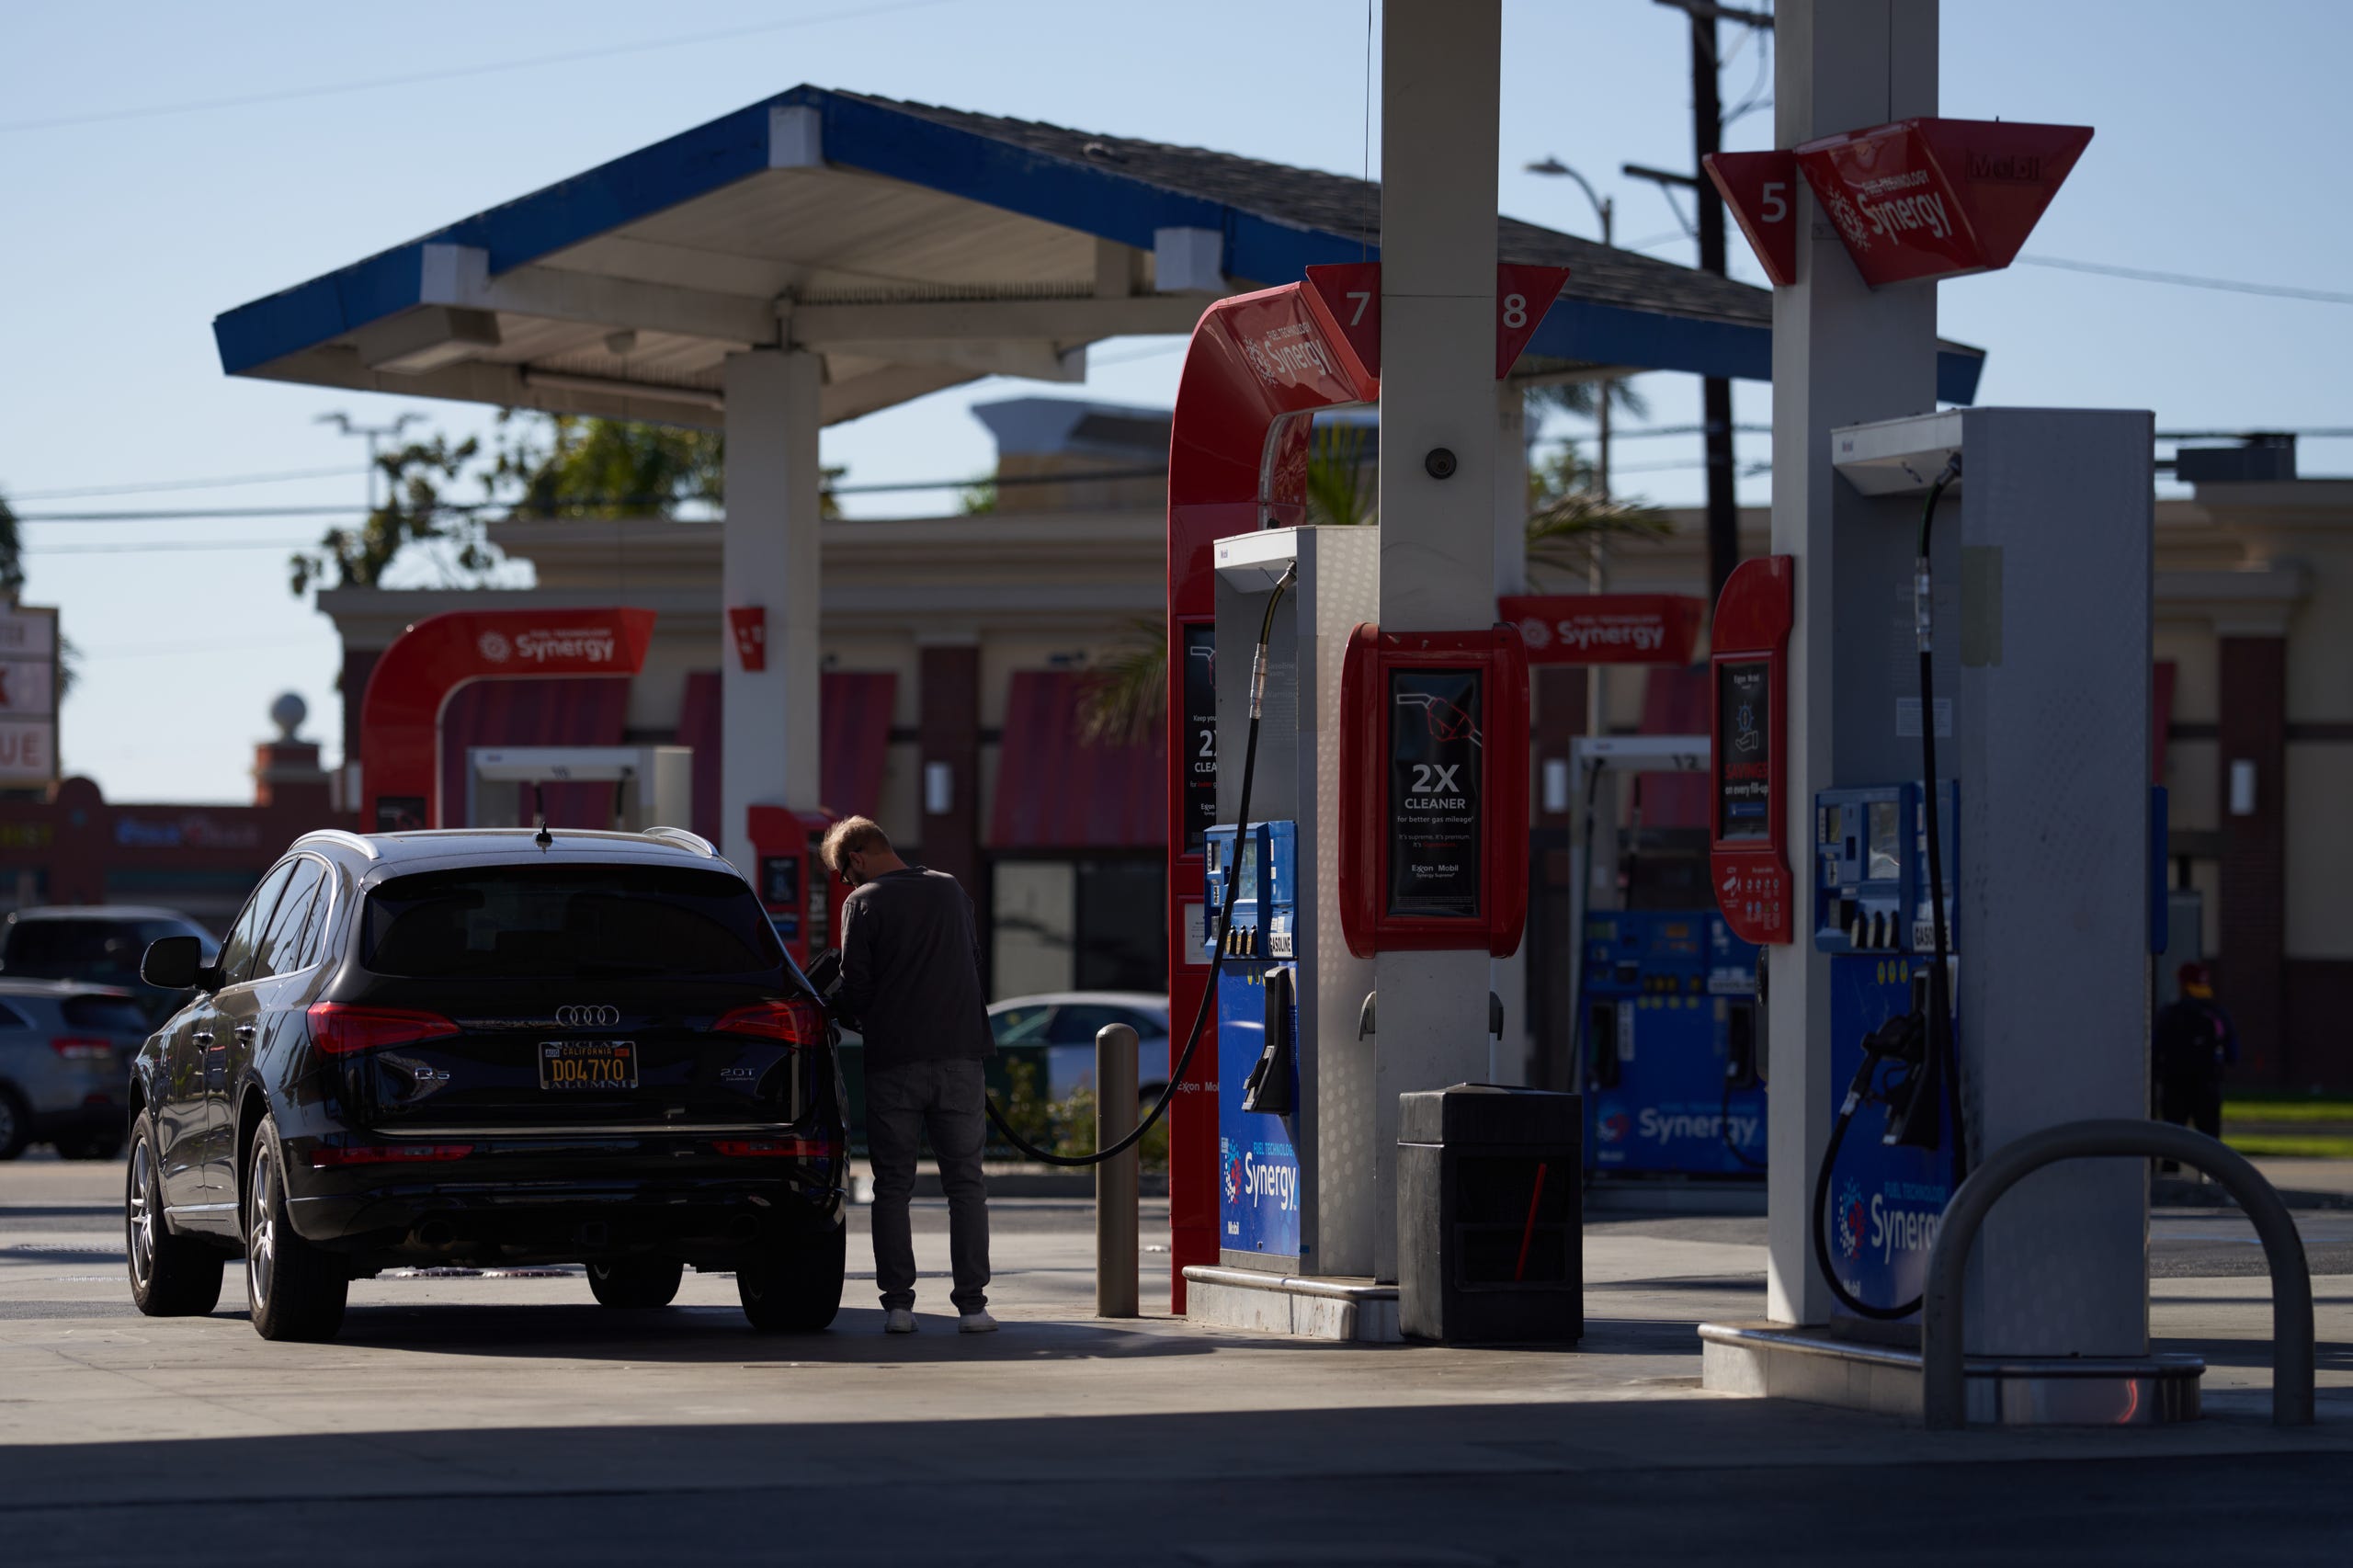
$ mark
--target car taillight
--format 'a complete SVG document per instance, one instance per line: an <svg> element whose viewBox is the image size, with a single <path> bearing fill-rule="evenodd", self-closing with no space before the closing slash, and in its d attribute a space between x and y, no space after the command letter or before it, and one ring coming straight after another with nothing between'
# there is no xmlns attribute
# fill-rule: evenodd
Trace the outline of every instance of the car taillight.
<svg viewBox="0 0 2353 1568"><path fill-rule="evenodd" d="M319 1002L306 1009L313 1045L324 1053L338 1055L452 1036L461 1032L450 1019L432 1013L361 1007L333 1002Z"/></svg>
<svg viewBox="0 0 2353 1568"><path fill-rule="evenodd" d="M713 1027L717 1031L778 1040L797 1047L819 1044L824 1040L825 1025L823 1013L814 1003L802 999L766 1001L733 1010L721 1017Z"/></svg>
<svg viewBox="0 0 2353 1568"><path fill-rule="evenodd" d="M52 1051L63 1059L69 1061L107 1061L114 1058L116 1051L114 1045L107 1040L80 1037L56 1037L50 1041Z"/></svg>
<svg viewBox="0 0 2353 1568"><path fill-rule="evenodd" d="M717 1140L710 1144L715 1153L727 1157L789 1157L830 1158L838 1153L838 1145L829 1133L790 1135L766 1138Z"/></svg>
<svg viewBox="0 0 2353 1568"><path fill-rule="evenodd" d="M315 1170L380 1164L409 1164L449 1161L465 1158L474 1151L472 1143L417 1143L392 1145L321 1144L311 1152L311 1165Z"/></svg>

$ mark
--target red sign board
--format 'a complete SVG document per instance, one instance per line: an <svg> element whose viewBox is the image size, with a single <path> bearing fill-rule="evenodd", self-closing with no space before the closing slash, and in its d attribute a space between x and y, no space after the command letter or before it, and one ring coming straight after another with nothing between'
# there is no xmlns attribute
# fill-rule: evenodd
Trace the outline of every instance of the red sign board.
<svg viewBox="0 0 2353 1568"><path fill-rule="evenodd" d="M1795 155L1786 149L1767 152L1711 153L1701 160L1706 173L1733 214L1771 281L1779 287L1796 283L1795 206L1798 175Z"/></svg>
<svg viewBox="0 0 2353 1568"><path fill-rule="evenodd" d="M1862 277L1872 287L2001 269L2010 264L2093 135L2091 128L2009 122L1916 119L1818 140L1795 148L1794 159L1825 213L1832 220Z"/></svg>
<svg viewBox="0 0 2353 1568"><path fill-rule="evenodd" d="M745 607L730 607L727 613L741 666L745 671L754 673L766 670L766 642L765 608L760 606Z"/></svg>
<svg viewBox="0 0 2353 1568"><path fill-rule="evenodd" d="M1503 596L1498 600L1499 619L1519 631L1530 665L1626 664L1680 667L1689 663L1704 609L1704 601L1695 597L1660 594Z"/></svg>
<svg viewBox="0 0 2353 1568"><path fill-rule="evenodd" d="M1370 377L1378 378L1381 365L1381 263L1311 266L1305 268L1305 293L1311 309L1332 335L1343 337ZM1496 379L1506 376L1534 335L1572 273L1568 267L1518 264L1498 264L1495 300L1496 324Z"/></svg>
<svg viewBox="0 0 2353 1568"><path fill-rule="evenodd" d="M1787 855L1787 643L1793 619L1794 558L1778 555L1745 560L1730 574L1717 604L1711 649L1711 871L1719 907L1735 936L1759 945L1785 944L1791 939L1794 892Z"/></svg>

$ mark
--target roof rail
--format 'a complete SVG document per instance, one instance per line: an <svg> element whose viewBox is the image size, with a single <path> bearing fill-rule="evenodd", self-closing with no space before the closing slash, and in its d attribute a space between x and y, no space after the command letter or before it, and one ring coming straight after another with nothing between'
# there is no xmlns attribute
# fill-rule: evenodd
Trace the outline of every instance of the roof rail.
<svg viewBox="0 0 2353 1568"><path fill-rule="evenodd" d="M642 835L687 849L707 858L718 858L718 850L710 841L688 830L676 827L657 825L642 830Z"/></svg>
<svg viewBox="0 0 2353 1568"><path fill-rule="evenodd" d="M361 854L370 860L381 858L379 847L363 835L341 829L320 829L305 833L295 841L297 845L313 841L324 841L335 844Z"/></svg>

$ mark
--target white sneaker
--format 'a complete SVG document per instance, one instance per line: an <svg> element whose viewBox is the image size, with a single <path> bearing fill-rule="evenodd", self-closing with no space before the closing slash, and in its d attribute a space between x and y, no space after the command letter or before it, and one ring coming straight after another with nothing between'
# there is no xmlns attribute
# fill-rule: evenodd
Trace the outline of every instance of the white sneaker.
<svg viewBox="0 0 2353 1568"><path fill-rule="evenodd" d="M911 1334L916 1331L916 1319L910 1309L889 1309L886 1312L884 1330L886 1334Z"/></svg>
<svg viewBox="0 0 2353 1568"><path fill-rule="evenodd" d="M999 1328L998 1322L984 1309L980 1311L962 1314L960 1319L959 1332L967 1335L994 1333Z"/></svg>

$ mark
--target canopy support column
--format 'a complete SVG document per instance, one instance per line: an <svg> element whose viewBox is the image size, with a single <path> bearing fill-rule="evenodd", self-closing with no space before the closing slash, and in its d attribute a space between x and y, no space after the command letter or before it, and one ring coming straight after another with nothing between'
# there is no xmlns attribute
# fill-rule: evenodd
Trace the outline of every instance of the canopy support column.
<svg viewBox="0 0 2353 1568"><path fill-rule="evenodd" d="M751 879L759 873L748 832L747 808L758 802L807 810L819 806L820 428L822 380L820 358L810 352L761 349L730 355L724 364L726 452L722 576L724 603L728 608L757 607L765 610L765 668L746 670L725 624L722 628L723 736L722 849Z"/></svg>
<svg viewBox="0 0 2353 1568"><path fill-rule="evenodd" d="M1494 517L1497 426L1495 381L1500 0L1389 0L1382 17L1382 268L1380 623L1384 631L1459 631L1493 625L1500 565ZM1487 1077L1490 960L1484 951L1383 951L1374 959L1378 1009L1372 1150L1376 1190L1375 1278L1396 1279L1395 1157L1399 1095Z"/></svg>

